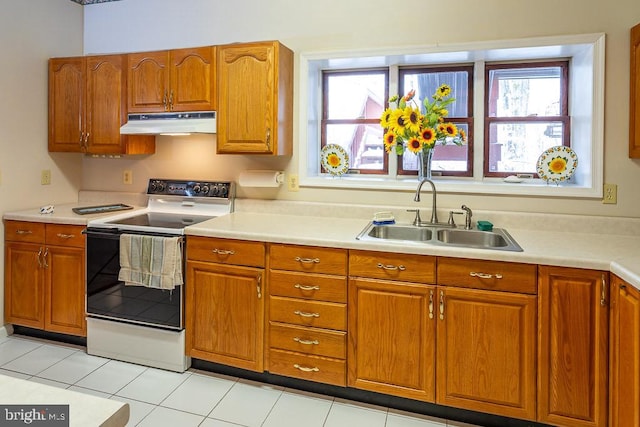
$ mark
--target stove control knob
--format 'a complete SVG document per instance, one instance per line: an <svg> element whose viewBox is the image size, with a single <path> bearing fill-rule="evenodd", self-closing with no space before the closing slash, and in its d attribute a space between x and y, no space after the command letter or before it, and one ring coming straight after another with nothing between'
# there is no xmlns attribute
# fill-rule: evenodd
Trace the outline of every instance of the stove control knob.
<svg viewBox="0 0 640 427"><path fill-rule="evenodd" d="M152 189L157 192L160 193L165 191L166 187L165 183L161 182L157 182L152 184Z"/></svg>
<svg viewBox="0 0 640 427"><path fill-rule="evenodd" d="M214 196L218 195L219 189L217 185L213 186L212 189L211 194Z"/></svg>
<svg viewBox="0 0 640 427"><path fill-rule="evenodd" d="M205 184L205 185L202 186L201 192L206 195L209 193L209 186Z"/></svg>
<svg viewBox="0 0 640 427"><path fill-rule="evenodd" d="M224 197L226 197L228 193L228 186L226 185L221 185L220 190L220 195Z"/></svg>
<svg viewBox="0 0 640 427"><path fill-rule="evenodd" d="M201 192L201 188L199 184L195 184L193 187L193 192L197 194Z"/></svg>

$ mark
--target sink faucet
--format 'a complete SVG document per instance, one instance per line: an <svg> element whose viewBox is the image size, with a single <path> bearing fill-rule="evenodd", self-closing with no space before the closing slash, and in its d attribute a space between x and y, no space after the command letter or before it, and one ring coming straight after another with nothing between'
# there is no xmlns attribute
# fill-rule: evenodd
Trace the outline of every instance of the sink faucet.
<svg viewBox="0 0 640 427"><path fill-rule="evenodd" d="M432 197L432 212L430 222L432 224L437 224L438 222L436 207L437 192L434 183L430 179L424 178L420 182L417 188L414 199L415 202L420 202L420 195L421 189L424 183L427 182L430 184L433 196Z"/></svg>
<svg viewBox="0 0 640 427"><path fill-rule="evenodd" d="M465 205L461 205L461 209L465 211L465 230L471 230L472 228L472 220L471 222L472 214L472 210Z"/></svg>

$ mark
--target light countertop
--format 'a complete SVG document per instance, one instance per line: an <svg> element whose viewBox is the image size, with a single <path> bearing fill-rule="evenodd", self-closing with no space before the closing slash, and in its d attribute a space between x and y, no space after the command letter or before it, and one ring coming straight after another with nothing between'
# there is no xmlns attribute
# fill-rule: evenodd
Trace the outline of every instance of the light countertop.
<svg viewBox="0 0 640 427"><path fill-rule="evenodd" d="M26 380L0 375L0 400L3 404L20 405L24 406L29 405L69 405L69 425L80 427L100 426L105 427L123 427L127 424L130 414L129 404L122 402L64 389Z"/></svg>
<svg viewBox="0 0 640 427"><path fill-rule="evenodd" d="M524 250L519 252L439 246L422 243L356 240L356 236L369 224L369 220L361 219L303 216L265 213L236 212L229 215L219 217L185 228L186 235L249 240L282 243L405 253L528 263L611 271L640 290L640 236L631 236L555 231L545 231L509 228L508 232Z"/></svg>
<svg viewBox="0 0 640 427"><path fill-rule="evenodd" d="M525 251L519 252L438 246L422 243L356 240L356 236L369 224L369 219L362 219L369 210L358 207L348 210L307 203L290 204L286 203L276 203L275 208L268 204L240 201L240 211L187 227L184 232L188 235L355 249L516 262L611 271L640 290L640 220L543 214L529 215L526 222L521 220L522 214L511 215L518 221L513 221L509 214L497 214L493 224L504 227ZM89 220L109 216L130 215L132 210L101 214L77 215L71 209L77 206L91 206L91 201L78 204L57 205L53 214L40 214L38 208L4 213L4 219L41 222L86 225ZM397 214L398 224L408 218ZM318 212L320 216L309 216L308 212ZM266 208L272 210L265 213L255 213ZM602 233L603 228L610 229L613 233ZM551 218L556 227L548 226ZM134 211L145 207L135 206ZM571 226L580 220L585 222Z"/></svg>

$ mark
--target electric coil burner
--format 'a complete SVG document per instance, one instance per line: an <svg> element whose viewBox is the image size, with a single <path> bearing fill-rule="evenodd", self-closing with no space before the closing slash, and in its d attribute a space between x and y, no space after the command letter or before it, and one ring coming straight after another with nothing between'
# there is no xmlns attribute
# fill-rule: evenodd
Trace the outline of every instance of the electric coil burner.
<svg viewBox="0 0 640 427"><path fill-rule="evenodd" d="M178 371L185 371L191 363L185 355L184 334L184 285L177 286L172 290L127 285L117 279L120 268L120 237L124 234L170 237L178 237L180 244L184 244L184 227L233 212L234 186L232 182L150 179L147 191L149 197L148 206L144 210L131 211L89 221L87 229L87 292L87 353ZM182 264L184 268L184 247L182 253Z"/></svg>

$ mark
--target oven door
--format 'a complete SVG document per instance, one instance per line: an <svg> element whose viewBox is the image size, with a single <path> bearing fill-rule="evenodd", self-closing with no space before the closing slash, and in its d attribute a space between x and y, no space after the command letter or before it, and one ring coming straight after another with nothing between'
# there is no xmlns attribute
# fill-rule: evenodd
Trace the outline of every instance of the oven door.
<svg viewBox="0 0 640 427"><path fill-rule="evenodd" d="M120 235L125 232L117 229L87 228L86 232L87 242L87 254L86 258L87 266L86 308L88 316L135 324L150 326L172 330L182 330L184 326L184 286L177 286L172 290L153 289L142 286L125 286L124 282L117 280L120 268ZM129 233L137 233L132 231L125 231ZM138 234L151 234L139 232Z"/></svg>

